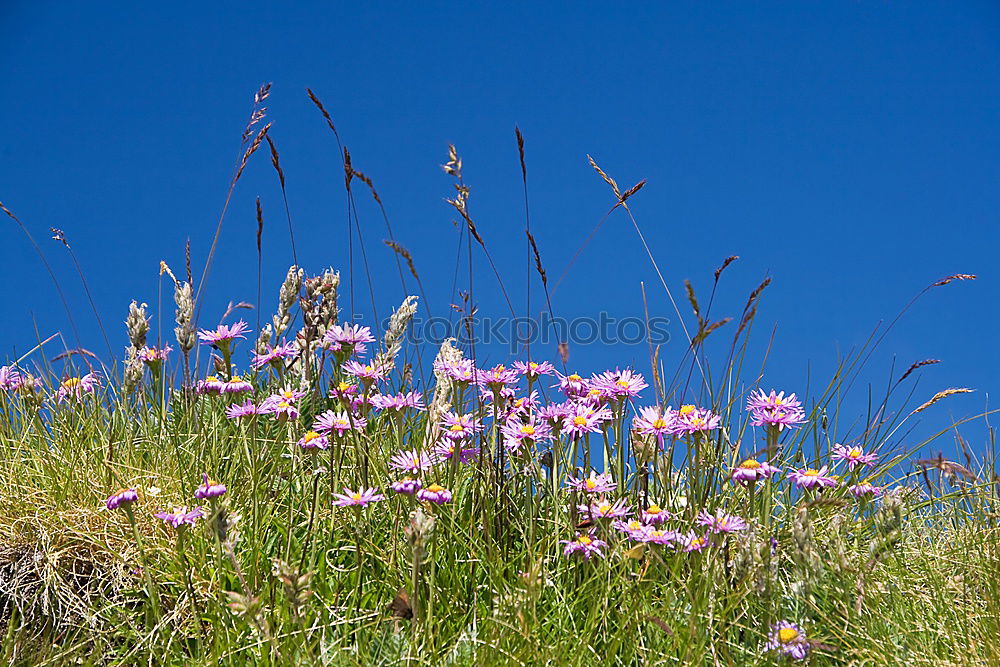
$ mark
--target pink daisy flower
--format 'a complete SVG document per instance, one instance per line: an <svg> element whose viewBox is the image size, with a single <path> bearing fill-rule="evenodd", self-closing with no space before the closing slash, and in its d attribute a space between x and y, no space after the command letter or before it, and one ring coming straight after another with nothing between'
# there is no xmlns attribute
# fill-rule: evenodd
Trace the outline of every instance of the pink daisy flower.
<svg viewBox="0 0 1000 667"><path fill-rule="evenodd" d="M311 430L306 432L298 442L299 446L304 449L328 449L329 445L329 441L328 437L314 430Z"/></svg>
<svg viewBox="0 0 1000 667"><path fill-rule="evenodd" d="M406 409L424 410L425 407L422 401L422 395L418 392L409 392L392 395L375 394L369 397L369 402L375 407L382 410L388 410L400 412Z"/></svg>
<svg viewBox="0 0 1000 667"><path fill-rule="evenodd" d="M312 430L324 433L333 433L337 435L342 435L348 431L353 430L362 430L367 426L367 421L359 415L353 414L349 415L348 411L341 411L327 410L323 414L317 415L312 425Z"/></svg>
<svg viewBox="0 0 1000 667"><path fill-rule="evenodd" d="M222 393L224 382L214 375L213 376L209 376L197 382L195 388L195 393L199 395L218 395Z"/></svg>
<svg viewBox="0 0 1000 667"><path fill-rule="evenodd" d="M800 488L831 487L835 487L839 484L836 478L827 475L828 467L824 466L818 470L811 468L791 471L787 474L788 478Z"/></svg>
<svg viewBox="0 0 1000 667"><path fill-rule="evenodd" d="M539 406L538 391L532 391L529 396L515 398L511 401L510 408L510 414L524 416L536 412Z"/></svg>
<svg viewBox="0 0 1000 667"><path fill-rule="evenodd" d="M412 495L414 494L422 488L422 484L419 479L407 476L397 481L392 482L391 487L394 492L399 494Z"/></svg>
<svg viewBox="0 0 1000 667"><path fill-rule="evenodd" d="M353 491L345 487L342 494L334 494L334 499L332 505L340 507L346 507L351 506L364 507L371 503L381 501L385 499L384 495L378 493L376 488L361 489L357 491Z"/></svg>
<svg viewBox="0 0 1000 667"><path fill-rule="evenodd" d="M343 358L352 353L362 354L365 348L364 344L374 342L374 338L369 327L365 326L359 326L349 323L341 325L334 325L325 334L323 340L324 345Z"/></svg>
<svg viewBox="0 0 1000 667"><path fill-rule="evenodd" d="M226 414L228 419L240 419L253 416L258 414L258 409L248 397L243 404L234 403L226 408Z"/></svg>
<svg viewBox="0 0 1000 667"><path fill-rule="evenodd" d="M223 381L219 383L221 393L230 394L234 394L250 392L253 388L250 382L247 381L238 376L235 376L227 381Z"/></svg>
<svg viewBox="0 0 1000 667"><path fill-rule="evenodd" d="M577 404L564 418L562 431L571 436L578 436L588 433L599 432L603 422L611 419L612 415L608 409L604 408L597 409L584 405Z"/></svg>
<svg viewBox="0 0 1000 667"><path fill-rule="evenodd" d="M138 351L137 356L140 360L150 366L156 366L165 361L168 355L173 349L169 344L159 348L155 347L145 347Z"/></svg>
<svg viewBox="0 0 1000 667"><path fill-rule="evenodd" d="M295 405L287 400L278 396L271 396L264 400L257 409L258 414L269 414L281 421L298 419L300 413Z"/></svg>
<svg viewBox="0 0 1000 667"><path fill-rule="evenodd" d="M537 362L529 361L530 362L515 361L513 365L514 369L519 373L530 380L534 380L543 375L552 375L555 371L554 366L549 362L545 361L541 362Z"/></svg>
<svg viewBox="0 0 1000 667"><path fill-rule="evenodd" d="M295 341L289 341L276 346L266 345L266 351L262 354L254 353L251 365L254 369L259 369L269 364L279 366L285 360L297 356L298 350Z"/></svg>
<svg viewBox="0 0 1000 667"><path fill-rule="evenodd" d="M858 498L867 497L877 497L883 494L883 488L869 483L859 483L849 487L848 490L851 494Z"/></svg>
<svg viewBox="0 0 1000 667"><path fill-rule="evenodd" d="M663 509L657 504L653 503L642 512L642 520L644 523L656 525L666 522L668 520L673 518L673 515L668 511Z"/></svg>
<svg viewBox="0 0 1000 667"><path fill-rule="evenodd" d="M105 502L107 509L112 510L122 507L127 507L138 500L138 495L135 488L122 490L108 497Z"/></svg>
<svg viewBox="0 0 1000 667"><path fill-rule="evenodd" d="M461 441L454 439L445 439L437 444L434 448L434 454L438 459L443 461L450 460L454 457L457 450L459 458L459 463L464 464L476 459L479 455L481 449L474 447L462 448L460 445Z"/></svg>
<svg viewBox="0 0 1000 667"><path fill-rule="evenodd" d="M98 374L91 372L81 377L72 377L65 380L61 383L56 396L57 402L61 403L68 399L82 400L85 394L93 394L100 385L100 380Z"/></svg>
<svg viewBox="0 0 1000 667"><path fill-rule="evenodd" d="M682 545L685 552L700 551L711 544L709 536L699 536L691 530L687 533L682 535L680 534L677 535L677 541Z"/></svg>
<svg viewBox="0 0 1000 667"><path fill-rule="evenodd" d="M751 414L751 423L755 426L764 425L782 430L786 427L794 427L806 421L806 417L800 403L793 392L786 398L783 392L777 394L772 390L768 395L761 390L757 390L748 398L747 407Z"/></svg>
<svg viewBox="0 0 1000 667"><path fill-rule="evenodd" d="M629 369L621 370L616 369L615 371L606 371L602 374L593 376L590 382L591 386L598 389L607 397L616 399L637 397L642 390L648 387L642 375Z"/></svg>
<svg viewBox="0 0 1000 667"><path fill-rule="evenodd" d="M728 514L718 511L713 515L703 510L697 517L697 523L708 528L710 532L718 534L742 531L748 527L746 522L741 518L737 516Z"/></svg>
<svg viewBox="0 0 1000 667"><path fill-rule="evenodd" d="M581 555L584 560L588 560L593 556L604 557L603 549L607 547L607 543L601 540L596 537L596 531L592 531L586 534L578 533L573 540L560 540L560 543L565 544L564 552L564 556L568 557L577 554Z"/></svg>
<svg viewBox="0 0 1000 667"><path fill-rule="evenodd" d="M480 385L495 392L508 385L515 384L518 379L518 375L513 369L509 369L502 365L497 365L492 368L485 370L480 370L477 376L477 380Z"/></svg>
<svg viewBox="0 0 1000 667"><path fill-rule="evenodd" d="M794 660L804 660L808 655L810 648L810 644L801 628L794 624L783 620L774 625L770 633L765 649L769 651L775 651Z"/></svg>
<svg viewBox="0 0 1000 667"><path fill-rule="evenodd" d="M194 525L197 520L205 516L203 510L199 507L194 507L190 512L186 506L174 509L173 512L162 511L153 515L175 528L178 528L185 525Z"/></svg>
<svg viewBox="0 0 1000 667"><path fill-rule="evenodd" d="M417 499L423 501L438 504L444 504L452 501L452 494L450 490L436 483L434 483L429 486L421 489L416 492Z"/></svg>
<svg viewBox="0 0 1000 667"><path fill-rule="evenodd" d="M453 412L449 411L443 414L441 425L444 430L443 435L450 439L461 439L470 437L476 433L480 432L483 428L482 424L475 420L472 414L459 415Z"/></svg>
<svg viewBox="0 0 1000 667"><path fill-rule="evenodd" d="M578 478L569 477L567 481L567 486L589 494L604 494L610 492L616 488L616 484L612 479L611 475L607 473L597 474L592 470L588 478Z"/></svg>
<svg viewBox="0 0 1000 667"><path fill-rule="evenodd" d="M565 375L555 372L556 375L559 380L558 384L553 386L559 388L568 398L575 398L585 395L589 388L586 380L576 373Z"/></svg>
<svg viewBox="0 0 1000 667"><path fill-rule="evenodd" d="M389 465L393 469L405 471L411 474L417 474L432 467L435 461L428 454L414 450L405 450L395 454L390 458Z"/></svg>
<svg viewBox="0 0 1000 667"><path fill-rule="evenodd" d="M850 447L840 444L835 444L833 448L832 457L835 460L841 460L845 461L851 471L860 466L870 467L875 465L878 457L877 453L865 453L859 445Z"/></svg>
<svg viewBox="0 0 1000 667"><path fill-rule="evenodd" d="M672 434L674 427L675 414L669 410L665 413L659 406L642 407L638 415L633 418L632 425L632 429L637 431L642 434L654 435L660 437Z"/></svg>
<svg viewBox="0 0 1000 667"><path fill-rule="evenodd" d="M358 378L366 385L385 379L385 369L378 365L372 362L363 364L355 360L349 360L342 365L343 370L350 375Z"/></svg>
<svg viewBox="0 0 1000 667"><path fill-rule="evenodd" d="M507 421L501 428L501 433L505 440L505 446L512 451L518 451L525 447L529 447L536 442L550 440L552 436L551 429L547 423L530 419L524 421L515 418Z"/></svg>
<svg viewBox="0 0 1000 667"><path fill-rule="evenodd" d="M705 432L719 428L721 420L719 416L706 409L702 409L692 405L684 405L675 412L675 432L689 435L698 432Z"/></svg>
<svg viewBox="0 0 1000 667"><path fill-rule="evenodd" d="M474 382L477 375L477 371L474 366L472 360L464 359L451 362L435 361L434 367L435 373L443 375L455 383L466 386Z"/></svg>
<svg viewBox="0 0 1000 667"><path fill-rule="evenodd" d="M215 330L200 330L197 335L203 344L213 345L224 348L232 341L238 338L245 339L245 335L249 330L248 325L242 320L230 326L221 323Z"/></svg>
<svg viewBox="0 0 1000 667"><path fill-rule="evenodd" d="M683 537L674 530L665 530L653 527L650 527L645 533L641 541L663 545L671 545Z"/></svg>
<svg viewBox="0 0 1000 667"><path fill-rule="evenodd" d="M731 480L747 485L754 482L766 479L775 474L780 472L779 468L773 466L766 462L759 462L754 459L747 459L731 470Z"/></svg>
<svg viewBox="0 0 1000 667"><path fill-rule="evenodd" d="M593 519L616 519L628 516L631 512L626 499L622 498L612 503L609 502L605 499L601 499L588 505L578 505L578 509L581 513L585 513Z"/></svg>
<svg viewBox="0 0 1000 667"><path fill-rule="evenodd" d="M194 494L195 498L200 500L209 499L213 499L223 496L227 491L227 487L219 482L212 480L208 477L207 473L203 473L203 484L196 488Z"/></svg>
<svg viewBox="0 0 1000 667"><path fill-rule="evenodd" d="M18 389L21 383L21 373L13 366L9 365L0 367L0 390L4 390L6 391Z"/></svg>
<svg viewBox="0 0 1000 667"><path fill-rule="evenodd" d="M621 532L625 533L628 538L637 541L644 542L646 535L653 527L645 524L636 519L626 521L619 519L612 522L612 527Z"/></svg>

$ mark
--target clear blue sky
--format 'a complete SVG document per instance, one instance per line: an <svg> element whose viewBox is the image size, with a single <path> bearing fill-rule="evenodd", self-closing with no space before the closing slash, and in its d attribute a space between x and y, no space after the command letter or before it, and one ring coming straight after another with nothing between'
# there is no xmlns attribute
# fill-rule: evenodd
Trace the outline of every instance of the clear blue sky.
<svg viewBox="0 0 1000 667"><path fill-rule="evenodd" d="M899 367L930 356L945 361L922 374L920 399L948 386L974 386L980 392L936 407L928 422L979 411L997 380L997 213L1000 209L1000 7L989 2L648 3L617 10L603 3L472 6L425 3L49 3L9 0L1 4L0 199L29 226L51 259L72 302L85 347L107 354L68 257L46 230L62 227L78 255L118 348L126 342L120 324L131 298L156 304L158 261L182 267L184 239L191 238L195 267L202 266L220 211L252 92L264 81L275 82L268 110L285 171L301 263L314 272L329 264L346 271L345 198L335 142L303 91L309 85L326 102L358 168L374 178L400 242L411 250L439 313L450 298L457 236L444 198L452 185L440 169L448 142L459 146L472 192L472 211L520 309L524 292L523 204L513 129L517 123L526 136L533 226L549 273L556 277L613 201L585 160L588 152L624 186L649 179L632 206L676 295L687 277L707 296L712 271L727 255L741 255L725 276L715 313L737 315L750 289L766 274L774 278L761 310L756 337L762 348L770 327L778 325L765 385L804 388L809 364L816 378L826 378L838 352L861 343L872 327L932 280L955 272L979 273L980 280L934 291L903 320L873 359L867 379L882 385L894 356ZM256 301L255 197L260 196L265 210L264 312L270 312L290 253L277 182L263 152L238 186L225 225L201 320L213 322L229 299ZM554 308L562 316L641 314L640 280L646 281L653 314L673 316L628 220L617 213L602 228L557 293ZM23 352L40 336L69 328L50 281L20 231L3 221L0 278L5 289L0 349L5 356ZM400 300L400 287L378 212L368 197L358 198L381 315ZM570 364L587 372L618 364L648 365L645 346L606 348L574 347ZM482 260L477 267L477 300L484 312L505 312L494 280ZM965 434L982 445L982 428Z"/></svg>

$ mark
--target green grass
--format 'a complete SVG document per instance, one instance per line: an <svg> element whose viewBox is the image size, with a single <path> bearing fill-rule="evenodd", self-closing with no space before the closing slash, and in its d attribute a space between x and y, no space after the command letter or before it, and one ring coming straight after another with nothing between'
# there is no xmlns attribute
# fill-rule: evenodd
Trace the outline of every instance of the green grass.
<svg viewBox="0 0 1000 667"><path fill-rule="evenodd" d="M230 399L171 391L162 408L150 373L131 391L115 380L85 398L56 404L49 389L0 395L3 478L0 482L0 608L3 613L2 660L12 664L591 664L770 664L783 659L763 650L771 624L786 619L805 629L812 664L995 664L1000 660L995 489L984 466L949 481L936 472L899 478L907 452L893 447L909 412L890 391L881 402L896 417L868 431L864 448L886 452L869 481L888 486L883 500L859 502L844 487L803 495L781 477L750 490L727 481L729 468L751 452L780 439L782 468L828 463L839 403L857 359L848 359L822 394L810 398L808 424L771 436L748 425L737 362L700 381L696 402L723 415L723 426L699 444L702 460L692 460L683 437L674 444L674 459L627 432L633 410L657 399L616 404L609 428L587 440L560 439L556 457L562 464L554 484L540 446L499 468L492 408L471 399L472 392L450 394L487 425L478 441L485 455L470 465L438 464L424 482L440 481L454 492L453 502L435 507L389 491L388 457L403 447L427 448L427 412L411 412L403 424L369 411L367 428L327 451L304 451L296 444L316 414L340 404L327 390L345 376L327 355L308 355L309 382L299 359L279 383L272 368L251 376L257 403L285 383L306 389L299 419L281 422L268 415L233 422L223 412ZM677 515L671 526L686 532L700 509L722 509L749 519L752 526L698 552L636 544L604 524L597 533L610 543L603 558L566 557L560 540L573 539L576 496L565 487L568 464L589 442L598 469L606 445L621 496L634 507L653 498ZM203 471L229 488L207 517L182 534L152 516L155 510L190 504ZM360 486L365 477L388 497L362 510L331 507L332 491ZM121 486L140 490L131 512L105 510L102 500ZM409 389L396 369L384 389ZM665 386L668 403L680 387Z"/></svg>

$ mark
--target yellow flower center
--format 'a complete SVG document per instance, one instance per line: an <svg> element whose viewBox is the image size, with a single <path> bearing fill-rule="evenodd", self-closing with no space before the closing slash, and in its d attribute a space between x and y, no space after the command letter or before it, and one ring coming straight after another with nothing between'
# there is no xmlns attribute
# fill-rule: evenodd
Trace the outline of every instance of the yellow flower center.
<svg viewBox="0 0 1000 667"><path fill-rule="evenodd" d="M853 458L858 458L862 456L862 450L857 447L852 447L848 452L848 457Z"/></svg>
<svg viewBox="0 0 1000 667"><path fill-rule="evenodd" d="M420 459L416 457L414 457L411 461L413 466L416 467L420 467L421 463Z"/></svg>
<svg viewBox="0 0 1000 667"><path fill-rule="evenodd" d="M280 401L277 405L277 407L281 409L285 409L290 408L290 406L288 402L284 401Z"/></svg>
<svg viewBox="0 0 1000 667"><path fill-rule="evenodd" d="M590 545L594 541L590 537L585 535L582 535L577 538L577 541L581 544L586 545Z"/></svg>
<svg viewBox="0 0 1000 667"><path fill-rule="evenodd" d="M783 643L788 643L793 641L799 637L799 633L796 629L788 627L781 627L778 632L778 638Z"/></svg>
<svg viewBox="0 0 1000 667"><path fill-rule="evenodd" d="M749 459L742 462L739 466L740 468L751 469L758 469L762 466L757 460Z"/></svg>
<svg viewBox="0 0 1000 667"><path fill-rule="evenodd" d="M374 366L370 365L368 365L364 367L364 371L368 373L373 373L374 371Z"/></svg>
<svg viewBox="0 0 1000 667"><path fill-rule="evenodd" d="M656 504L654 504L649 506L646 510L648 514L658 514L662 512L662 508Z"/></svg>
<svg viewBox="0 0 1000 667"><path fill-rule="evenodd" d="M351 385L343 381L340 381L337 387L340 392L344 392L348 391L351 387Z"/></svg>
<svg viewBox="0 0 1000 667"><path fill-rule="evenodd" d="M631 520L627 525L627 527L631 530L637 530L641 528L642 524L637 520Z"/></svg>
<svg viewBox="0 0 1000 667"><path fill-rule="evenodd" d="M603 515L608 513L611 509L611 504L603 503L597 507L598 513Z"/></svg>
<svg viewBox="0 0 1000 667"><path fill-rule="evenodd" d="M443 487L436 483L434 483L427 487L427 491L433 492L437 493L445 490L444 487Z"/></svg>
<svg viewBox="0 0 1000 667"><path fill-rule="evenodd" d="M456 423L451 426L450 426L449 430L455 432L463 430L463 426L459 423Z"/></svg>
<svg viewBox="0 0 1000 667"><path fill-rule="evenodd" d="M573 418L573 423L578 426L585 426L587 423L587 419L582 416L578 416Z"/></svg>
<svg viewBox="0 0 1000 667"><path fill-rule="evenodd" d="M693 405L684 405L679 409L679 414L683 415L687 415L695 411L696 407Z"/></svg>
<svg viewBox="0 0 1000 667"><path fill-rule="evenodd" d="M527 435L534 435L535 431L534 427L530 425L523 425L521 428L521 433Z"/></svg>
<svg viewBox="0 0 1000 667"><path fill-rule="evenodd" d="M320 437L320 433L313 431L309 431L304 435L303 442L308 443Z"/></svg>
<svg viewBox="0 0 1000 667"><path fill-rule="evenodd" d="M70 378L66 380L61 385L66 388L74 388L80 385L82 382L80 378L74 378Z"/></svg>
<svg viewBox="0 0 1000 667"><path fill-rule="evenodd" d="M530 362L528 365L529 369L534 370L538 368L539 364L535 362Z"/></svg>
<svg viewBox="0 0 1000 667"><path fill-rule="evenodd" d="M803 472L803 475L807 476L814 477L819 475L819 471L815 469L808 469Z"/></svg>
<svg viewBox="0 0 1000 667"><path fill-rule="evenodd" d="M585 485L586 485L587 489L591 490L595 488L596 488L597 484L596 480L592 478L591 478L586 481Z"/></svg>
<svg viewBox="0 0 1000 667"><path fill-rule="evenodd" d="M503 365L499 365L494 368L495 373L499 374L500 373L504 372L506 370L504 366Z"/></svg>
<svg viewBox="0 0 1000 667"><path fill-rule="evenodd" d="M360 493L356 492L351 495L351 497L355 502L360 501L362 497Z"/></svg>
<svg viewBox="0 0 1000 667"><path fill-rule="evenodd" d="M594 389L590 389L588 393L589 396L594 397L600 396L601 391L595 388Z"/></svg>
<svg viewBox="0 0 1000 667"><path fill-rule="evenodd" d="M703 538L694 538L691 542L691 546L697 547L702 546L706 544L706 540Z"/></svg>
<svg viewBox="0 0 1000 667"><path fill-rule="evenodd" d="M294 399L294 394L293 392L289 390L290 391L283 391L281 394L282 397L288 401L290 401Z"/></svg>
<svg viewBox="0 0 1000 667"><path fill-rule="evenodd" d="M691 423L692 426L697 427L704 426L706 423L704 419L699 417L697 417L692 419L690 423Z"/></svg>
<svg viewBox="0 0 1000 667"><path fill-rule="evenodd" d="M568 376L567 377L568 380L572 382L580 382L582 379L580 375L574 373Z"/></svg>
<svg viewBox="0 0 1000 667"><path fill-rule="evenodd" d="M666 422L661 416L652 422L652 427L656 429L661 429L667 426Z"/></svg>
<svg viewBox="0 0 1000 667"><path fill-rule="evenodd" d="M214 376L208 376L205 378L205 382L210 383L214 383L219 381L217 376L212 375Z"/></svg>

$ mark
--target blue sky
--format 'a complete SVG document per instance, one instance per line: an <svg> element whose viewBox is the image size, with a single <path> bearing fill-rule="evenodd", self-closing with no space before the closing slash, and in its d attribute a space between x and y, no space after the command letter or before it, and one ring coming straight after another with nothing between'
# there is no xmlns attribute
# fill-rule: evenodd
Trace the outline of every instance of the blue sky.
<svg viewBox="0 0 1000 667"><path fill-rule="evenodd" d="M713 312L737 317L748 292L766 275L772 276L755 334L761 350L777 326L764 384L795 390L830 374L838 353L862 343L873 326L933 280L957 272L980 274L980 280L934 290L907 315L874 356L864 380L883 385L894 357L898 371L920 358L944 360L921 375L919 398L951 385L979 389L927 412L929 427L982 409L1000 371L1000 352L994 342L1000 286L995 270L1000 140L1000 8L988 2L647 3L616 11L604 4L454 6L432 3L44 3L10 0L1 6L0 200L20 216L40 242L67 291L84 346L107 354L71 260L46 230L62 227L79 258L117 350L126 341L120 323L132 298L156 304L159 260L182 268L184 241L190 237L196 274L203 264L223 201L252 93L262 82L273 81L268 115L282 159L301 263L314 273L329 265L347 271L346 203L335 141L303 92L308 85L325 101L359 169L374 178L400 242L411 251L438 312L450 300L457 236L447 204L452 185L440 168L449 142L458 145L472 191L471 210L519 310L524 304L523 200L513 130L516 123L526 136L532 223L548 273L557 277L614 200L585 160L589 153L625 187L645 177L649 183L631 204L675 295L689 278L706 297L714 268L729 254L742 256L726 273ZM255 197L265 211L264 312L269 312L291 255L278 185L263 152L250 166L235 192L206 294L202 323L212 324L230 299L256 302ZM555 294L554 310L565 317L641 315L640 281L646 281L652 315L674 317L628 219L617 212L599 231ZM0 350L6 356L21 354L40 337L70 330L50 280L22 234L6 220L0 230L5 250L0 279L6 288ZM380 214L369 198L357 200L380 314L385 315L403 296ZM648 365L647 350L641 346L574 346L570 364L587 372L618 364ZM481 313L503 315L506 306L481 255L474 280ZM358 310L369 294L358 270ZM983 428L964 432L973 443L984 444ZM663 355L679 354L680 330Z"/></svg>

